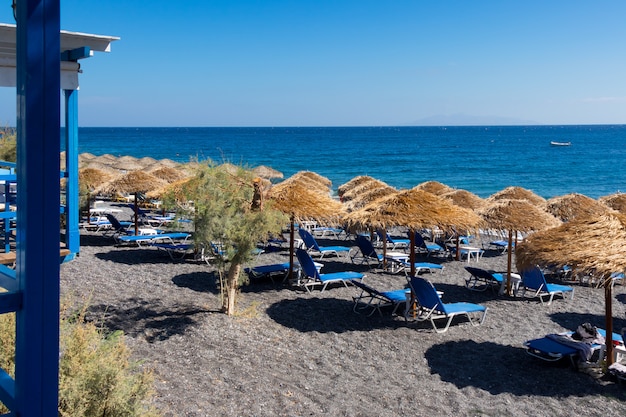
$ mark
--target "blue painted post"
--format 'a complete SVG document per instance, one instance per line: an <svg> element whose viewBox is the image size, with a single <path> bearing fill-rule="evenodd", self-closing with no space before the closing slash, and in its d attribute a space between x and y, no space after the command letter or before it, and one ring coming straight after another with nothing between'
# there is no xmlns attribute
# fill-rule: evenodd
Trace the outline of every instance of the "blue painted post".
<svg viewBox="0 0 626 417"><path fill-rule="evenodd" d="M59 306L59 212L60 196L59 173L60 125L60 0L22 0L17 2L17 206L17 250L16 275L23 302L16 314L15 396L16 404L14 414L22 416L58 416Z"/></svg>
<svg viewBox="0 0 626 417"><path fill-rule="evenodd" d="M64 90L65 100L65 130L66 170L67 174L66 181L66 245L70 252L69 259L73 258L79 252L80 248L79 215L80 215L79 200L78 165L78 90Z"/></svg>

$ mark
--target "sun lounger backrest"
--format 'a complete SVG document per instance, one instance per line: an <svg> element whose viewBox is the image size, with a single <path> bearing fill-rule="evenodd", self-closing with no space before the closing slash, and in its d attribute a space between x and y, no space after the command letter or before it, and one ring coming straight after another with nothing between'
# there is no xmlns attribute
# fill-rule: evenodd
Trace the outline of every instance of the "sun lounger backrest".
<svg viewBox="0 0 626 417"><path fill-rule="evenodd" d="M376 251L372 244L370 240L369 240L364 236L357 236L355 240L355 244L359 247L364 257L378 258Z"/></svg>
<svg viewBox="0 0 626 417"><path fill-rule="evenodd" d="M488 280L493 280L495 281L493 274L483 269L467 266L464 268L471 274L478 278L482 278Z"/></svg>
<svg viewBox="0 0 626 417"><path fill-rule="evenodd" d="M306 230L302 228L301 227L298 231L307 248L316 250L317 251L321 252L320 248L312 234Z"/></svg>
<svg viewBox="0 0 626 417"><path fill-rule="evenodd" d="M317 279L319 279L318 271L313 260L307 251L302 249L297 248L296 251L296 256L300 265L306 276Z"/></svg>
<svg viewBox="0 0 626 417"><path fill-rule="evenodd" d="M422 278L413 276L410 281L410 284L421 307L428 309L433 309L439 311L445 312L445 308L439 297L435 288L430 282Z"/></svg>
<svg viewBox="0 0 626 417"><path fill-rule="evenodd" d="M415 238L414 236L415 244L418 247L426 247L426 244L421 234L417 232L415 232Z"/></svg>
<svg viewBox="0 0 626 417"><path fill-rule="evenodd" d="M387 298L379 291L374 288L369 286L365 284L360 280L353 280L351 281L353 285L370 294L377 295L375 296L383 297Z"/></svg>
<svg viewBox="0 0 626 417"><path fill-rule="evenodd" d="M125 229L125 228L120 222L113 214L107 213L105 215L108 220L116 231L121 231Z"/></svg>
<svg viewBox="0 0 626 417"><path fill-rule="evenodd" d="M535 267L529 270L522 272L522 280L525 287L536 290L545 289L547 285L545 278L542 272L536 265Z"/></svg>

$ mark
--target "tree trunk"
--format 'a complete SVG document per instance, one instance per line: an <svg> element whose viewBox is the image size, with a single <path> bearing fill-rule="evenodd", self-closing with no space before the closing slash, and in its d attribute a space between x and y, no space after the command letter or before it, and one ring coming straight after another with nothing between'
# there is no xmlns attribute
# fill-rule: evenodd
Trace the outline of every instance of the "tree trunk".
<svg viewBox="0 0 626 417"><path fill-rule="evenodd" d="M230 267L228 271L228 275L226 281L226 288L223 292L223 305L222 309L228 316L232 316L235 312L235 301L236 295L238 288L238 282L242 264L237 262L233 262Z"/></svg>

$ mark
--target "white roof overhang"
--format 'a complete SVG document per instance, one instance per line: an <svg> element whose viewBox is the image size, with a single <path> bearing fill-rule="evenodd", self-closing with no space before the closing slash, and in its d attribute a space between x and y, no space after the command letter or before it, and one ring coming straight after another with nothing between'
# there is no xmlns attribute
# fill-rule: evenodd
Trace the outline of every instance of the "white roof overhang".
<svg viewBox="0 0 626 417"><path fill-rule="evenodd" d="M61 55L67 54L70 60L65 60L61 61L60 73L61 79L61 88L69 90L78 89L79 84L78 77L80 70L80 65L77 61L88 56L92 56L94 51L103 52L110 52L111 43L120 38L116 37L88 34L75 32L61 31L60 36ZM16 25L0 23L0 86L5 87L16 87ZM80 50L80 53L74 57L71 56L71 51Z"/></svg>

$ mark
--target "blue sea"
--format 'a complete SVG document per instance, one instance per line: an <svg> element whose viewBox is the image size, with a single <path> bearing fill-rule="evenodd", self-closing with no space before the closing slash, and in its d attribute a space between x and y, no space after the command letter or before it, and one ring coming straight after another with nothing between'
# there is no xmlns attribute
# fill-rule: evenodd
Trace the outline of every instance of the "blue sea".
<svg viewBox="0 0 626 417"><path fill-rule="evenodd" d="M489 126L455 127L359 127L195 128L79 128L79 152L88 152L98 155L109 153L117 156L128 155L139 157L167 158L182 162L197 158L253 166L266 165L283 172L286 178L300 170L314 171L332 180L334 189L357 175L369 175L398 188L410 188L424 181L435 180L456 188L466 189L482 197L486 197L508 186L514 185L527 188L546 198L576 192L595 198L626 190L626 125L569 125L565 126ZM571 142L571 146L551 146L550 141Z"/></svg>

